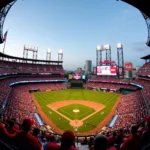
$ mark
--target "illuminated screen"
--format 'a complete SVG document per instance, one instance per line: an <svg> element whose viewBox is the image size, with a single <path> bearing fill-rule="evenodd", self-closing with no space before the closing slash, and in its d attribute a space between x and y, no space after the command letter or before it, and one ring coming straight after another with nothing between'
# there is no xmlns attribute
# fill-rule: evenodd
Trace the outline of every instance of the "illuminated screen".
<svg viewBox="0 0 150 150"><path fill-rule="evenodd" d="M82 78L82 76L80 75L76 75L76 74L72 76L72 79L76 79L77 80Z"/></svg>
<svg viewBox="0 0 150 150"><path fill-rule="evenodd" d="M82 79L82 75L80 75L77 71L73 76L72 74L72 79L73 79L77 80Z"/></svg>
<svg viewBox="0 0 150 150"><path fill-rule="evenodd" d="M72 79L72 75L70 73L69 78L69 80Z"/></svg>
<svg viewBox="0 0 150 150"><path fill-rule="evenodd" d="M82 79L84 79L85 81L86 76L84 75L82 75Z"/></svg>
<svg viewBox="0 0 150 150"><path fill-rule="evenodd" d="M97 66L97 75L116 75L117 74L116 67L117 66Z"/></svg>

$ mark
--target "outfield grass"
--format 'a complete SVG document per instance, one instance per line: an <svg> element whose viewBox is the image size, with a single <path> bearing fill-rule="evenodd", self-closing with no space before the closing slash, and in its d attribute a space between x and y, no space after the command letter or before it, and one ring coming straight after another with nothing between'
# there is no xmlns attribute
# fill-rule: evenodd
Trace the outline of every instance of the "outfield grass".
<svg viewBox="0 0 150 150"><path fill-rule="evenodd" d="M69 129L73 130L73 129L72 125L71 127L68 120L64 119L64 117L60 122L59 118L63 118L62 117L46 106L49 104L55 102L66 100L87 100L97 102L102 104L106 107L94 115L84 121L84 125L78 128L78 130L81 134L81 132L86 132L92 130L93 128L92 124L95 124L96 126L109 114L112 109L113 106L116 102L118 98L119 94L114 93L100 92L96 92L89 90L74 90L70 89L72 90L53 91L47 92L40 92L34 93L34 96L37 101L40 105L44 113L54 122L56 126L63 130L65 130ZM85 123L85 122L89 122L89 124L87 127Z"/></svg>
<svg viewBox="0 0 150 150"><path fill-rule="evenodd" d="M94 112L96 111L94 109L83 105L77 104L70 104L72 105L65 106L58 109L56 110L58 111L72 120L80 120L84 118ZM75 109L77 109L80 111L76 113L72 111Z"/></svg>

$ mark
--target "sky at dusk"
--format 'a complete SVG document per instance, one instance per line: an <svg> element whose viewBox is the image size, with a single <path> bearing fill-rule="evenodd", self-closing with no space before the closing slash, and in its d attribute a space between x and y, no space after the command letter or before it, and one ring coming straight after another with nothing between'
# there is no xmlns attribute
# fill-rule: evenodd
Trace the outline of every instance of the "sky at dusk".
<svg viewBox="0 0 150 150"><path fill-rule="evenodd" d="M147 31L147 27L144 19L140 12L135 8L123 2L114 0L18 0L11 9L6 18L4 26L4 33L8 28L8 33L6 46L5 53L8 54L21 57L23 56L23 47L25 44L34 46L39 48L38 59L46 59L46 53L48 48L50 48L52 53L52 60L57 60L58 49L63 49L64 57L63 56L64 64L63 63L64 69L75 69L78 67L84 67L85 60L91 60L94 67L96 64L96 46L99 45L110 44L112 51L112 60L115 60L117 63L117 51L116 44L121 42L123 44L124 52L124 60L133 62L134 67L138 65L141 65L145 62L139 58L143 56L149 54L149 49L146 45L147 38L148 34ZM3 45L0 45L0 51L4 50L3 49ZM29 57L32 57L31 52Z"/></svg>

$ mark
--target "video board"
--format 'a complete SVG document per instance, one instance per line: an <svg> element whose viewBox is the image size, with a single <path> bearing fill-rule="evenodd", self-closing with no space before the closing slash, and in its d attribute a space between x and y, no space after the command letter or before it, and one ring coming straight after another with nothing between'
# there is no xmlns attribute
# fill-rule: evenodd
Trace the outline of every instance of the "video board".
<svg viewBox="0 0 150 150"><path fill-rule="evenodd" d="M82 75L81 75L77 73L76 73L72 76L72 80L73 79L77 80L82 79Z"/></svg>
<svg viewBox="0 0 150 150"><path fill-rule="evenodd" d="M77 80L85 80L86 79L86 75L82 74L80 74L76 72L76 73L72 75L70 73L69 78L70 81L72 79Z"/></svg>
<svg viewBox="0 0 150 150"><path fill-rule="evenodd" d="M117 75L117 71L116 66L97 66L97 75L113 75L113 76Z"/></svg>

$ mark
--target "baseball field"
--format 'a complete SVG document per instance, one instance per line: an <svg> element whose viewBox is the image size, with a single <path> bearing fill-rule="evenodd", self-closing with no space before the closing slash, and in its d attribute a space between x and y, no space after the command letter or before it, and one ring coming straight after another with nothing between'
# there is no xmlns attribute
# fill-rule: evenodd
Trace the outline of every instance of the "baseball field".
<svg viewBox="0 0 150 150"><path fill-rule="evenodd" d="M57 133L61 133L65 130L70 129L78 133L79 134L86 133L86 134L90 133L99 132L100 128L101 127L105 124L109 122L115 110L115 105L116 107L119 100L120 95L115 93L99 92L94 91L90 90L83 90L69 89L67 90L57 91L41 92L37 92L33 94L33 98L37 106L38 110L38 112L41 116L45 123L49 124Z"/></svg>

